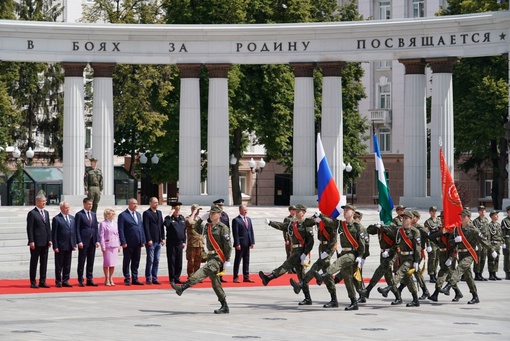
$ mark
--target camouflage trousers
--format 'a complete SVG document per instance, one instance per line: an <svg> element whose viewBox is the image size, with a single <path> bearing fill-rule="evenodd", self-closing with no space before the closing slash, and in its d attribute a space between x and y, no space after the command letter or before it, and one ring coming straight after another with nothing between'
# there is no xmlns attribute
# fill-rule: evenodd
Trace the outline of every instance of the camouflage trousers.
<svg viewBox="0 0 510 341"><path fill-rule="evenodd" d="M477 288L475 284L471 270L471 265L474 261L471 255L466 256L459 261L457 268L453 271L452 276L449 282L453 288L457 288L457 284L460 280L463 274L464 274L465 279L471 293L477 293Z"/></svg>
<svg viewBox="0 0 510 341"><path fill-rule="evenodd" d="M213 289L218 298L218 301L223 301L226 297L225 293L221 285L220 279L217 275L221 270L223 266L223 262L219 258L216 257L212 258L208 258L208 259L204 266L199 269L189 278L187 282L190 286L190 287L202 282L205 278L209 277L211 281Z"/></svg>
<svg viewBox="0 0 510 341"><path fill-rule="evenodd" d="M456 258L452 259L452 263L449 267L445 264L449 256L447 251L439 251L438 256L439 265L439 269L435 286L436 289L440 289L445 281L451 278L453 272L453 268L454 270L456 266Z"/></svg>
<svg viewBox="0 0 510 341"><path fill-rule="evenodd" d="M400 259L400 266L394 276L392 284L394 293L397 289L397 285L401 284L399 283L403 281L407 287L409 291L413 294L417 293L417 289L412 278L413 274L409 275L408 272L413 266L414 260L410 258L407 259Z"/></svg>
<svg viewBox="0 0 510 341"><path fill-rule="evenodd" d="M351 252L342 254L328 267L326 271L331 277L337 273L340 272L344 280L344 282L348 295L348 297L352 299L356 298L356 293L354 285L353 270L355 255Z"/></svg>
<svg viewBox="0 0 510 341"><path fill-rule="evenodd" d="M319 259L314 263L304 276L303 281L307 283L314 278L314 272L322 270L323 274L331 264L331 257L335 252L335 250L331 250L328 252L329 256L323 259L321 259L319 254ZM328 276L324 281L329 293L336 293L336 287L332 276Z"/></svg>
<svg viewBox="0 0 510 341"><path fill-rule="evenodd" d="M201 247L187 247L186 251L187 267L187 273L188 277L190 277L200 268L201 264L202 256L202 252L203 248Z"/></svg>
<svg viewBox="0 0 510 341"><path fill-rule="evenodd" d="M99 187L95 186L90 186L88 189L88 198L92 200L93 204L92 209L93 212L97 213L98 204L100 200L101 196L101 192Z"/></svg>

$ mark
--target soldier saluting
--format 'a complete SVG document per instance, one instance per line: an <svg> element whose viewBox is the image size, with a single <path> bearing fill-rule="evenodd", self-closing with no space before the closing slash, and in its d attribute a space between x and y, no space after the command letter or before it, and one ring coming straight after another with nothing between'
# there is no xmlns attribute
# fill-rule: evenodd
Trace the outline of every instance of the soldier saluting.
<svg viewBox="0 0 510 341"><path fill-rule="evenodd" d="M103 177L101 169L97 167L97 159L93 157L90 159L91 165L91 169L87 170L85 174L84 179L85 194L88 198L92 200L93 204L92 209L93 212L97 212L98 203L99 203L101 195L103 188Z"/></svg>

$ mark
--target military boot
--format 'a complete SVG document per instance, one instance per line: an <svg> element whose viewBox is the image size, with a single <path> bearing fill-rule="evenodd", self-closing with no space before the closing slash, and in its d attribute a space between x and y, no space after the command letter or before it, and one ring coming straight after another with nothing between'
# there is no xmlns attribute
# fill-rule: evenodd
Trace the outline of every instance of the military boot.
<svg viewBox="0 0 510 341"><path fill-rule="evenodd" d="M294 290L295 294L299 294L302 289L302 282L296 282L292 277L290 280L290 283Z"/></svg>
<svg viewBox="0 0 510 341"><path fill-rule="evenodd" d="M305 296L304 300L298 303L298 305L312 305L312 300L309 291L304 291L303 289L304 296Z"/></svg>
<svg viewBox="0 0 510 341"><path fill-rule="evenodd" d="M451 295L450 294L450 290L452 286L451 287L450 283L447 283L445 287L439 290L439 292L445 294L447 296Z"/></svg>
<svg viewBox="0 0 510 341"><path fill-rule="evenodd" d="M358 310L358 306L356 298L351 298L351 304L347 307L344 309L347 311L354 310Z"/></svg>
<svg viewBox="0 0 510 341"><path fill-rule="evenodd" d="M405 284L401 283L398 288L398 290L401 294L403 290L406 286Z"/></svg>
<svg viewBox="0 0 510 341"><path fill-rule="evenodd" d="M390 286L388 286L384 288L379 287L377 290L378 290L378 292L382 294L382 296L386 298L387 297L389 292L390 292L392 287Z"/></svg>
<svg viewBox="0 0 510 341"><path fill-rule="evenodd" d="M488 279L484 277L483 277L482 273L479 273L480 279L482 281L488 281Z"/></svg>
<svg viewBox="0 0 510 341"><path fill-rule="evenodd" d="M366 298L361 296L357 299L357 303L359 304L360 303L366 303Z"/></svg>
<svg viewBox="0 0 510 341"><path fill-rule="evenodd" d="M397 305L402 304L402 301L400 292L397 290L392 290L392 292L395 296L395 299L392 303L391 301L391 305Z"/></svg>
<svg viewBox="0 0 510 341"><path fill-rule="evenodd" d="M495 274L494 272L489 272L489 280L494 281L496 281Z"/></svg>
<svg viewBox="0 0 510 341"><path fill-rule="evenodd" d="M456 289L454 286L453 290L455 291L455 296L452 300L452 302L458 302L462 297L463 299L463 295L458 287Z"/></svg>
<svg viewBox="0 0 510 341"><path fill-rule="evenodd" d="M494 277L496 280L500 280L502 279L498 277L496 273L497 272L493 272Z"/></svg>
<svg viewBox="0 0 510 341"><path fill-rule="evenodd" d="M226 299L223 299L221 302L220 300L221 306L219 309L215 310L214 311L215 314L228 314L229 312L229 308L227 304Z"/></svg>
<svg viewBox="0 0 510 341"><path fill-rule="evenodd" d="M343 279L343 277L339 272L336 276L335 274L334 281L335 285L336 284L340 283Z"/></svg>
<svg viewBox="0 0 510 341"><path fill-rule="evenodd" d="M370 293L374 286L371 284L369 284L365 289L361 288L363 289L358 290L358 294L359 293L361 297L368 298L369 298Z"/></svg>
<svg viewBox="0 0 510 341"><path fill-rule="evenodd" d="M260 277L264 286L268 286L267 285L271 280L275 278L273 274L265 275L264 272L260 271L259 273L259 277Z"/></svg>
<svg viewBox="0 0 510 341"><path fill-rule="evenodd" d="M412 293L413 299L413 301L407 304L406 303L406 307L419 307L420 305L419 299L418 298L418 294L416 293Z"/></svg>
<svg viewBox="0 0 510 341"><path fill-rule="evenodd" d="M427 288L425 287L423 287L422 290L423 291L423 295L418 298L421 300L423 300L428 298L430 294Z"/></svg>
<svg viewBox="0 0 510 341"><path fill-rule="evenodd" d="M472 293L472 297L473 296L471 300L466 303L470 304L476 304L480 302L477 293Z"/></svg>
<svg viewBox="0 0 510 341"><path fill-rule="evenodd" d="M189 283L187 282L186 282L181 286L175 284L175 282L172 282L170 283L172 287L176 292L177 295L180 296L182 295L183 291L190 287Z"/></svg>
<svg viewBox="0 0 510 341"><path fill-rule="evenodd" d="M326 273L320 274L319 272L315 271L313 275L315 277L317 285L320 286L324 281L327 278L328 274Z"/></svg>
<svg viewBox="0 0 510 341"><path fill-rule="evenodd" d="M436 275L434 274L432 274L428 277L430 277L429 282L432 283L436 283L437 281Z"/></svg>
<svg viewBox="0 0 510 341"><path fill-rule="evenodd" d="M506 272L506 277L505 278L506 280L510 280L510 272Z"/></svg>
<svg viewBox="0 0 510 341"><path fill-rule="evenodd" d="M438 289L437 287L434 292L431 296L428 297L428 299L434 302L437 302L438 300L438 295L440 291L439 287Z"/></svg>
<svg viewBox="0 0 510 341"><path fill-rule="evenodd" d="M331 297L331 301L328 303L323 305L324 308L337 308L338 306L338 304L336 292L332 293L330 293Z"/></svg>

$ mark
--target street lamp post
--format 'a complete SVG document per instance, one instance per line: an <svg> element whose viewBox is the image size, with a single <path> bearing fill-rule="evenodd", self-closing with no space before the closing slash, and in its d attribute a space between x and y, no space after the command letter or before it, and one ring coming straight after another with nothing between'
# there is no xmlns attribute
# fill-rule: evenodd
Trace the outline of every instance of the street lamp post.
<svg viewBox="0 0 510 341"><path fill-rule="evenodd" d="M19 197L16 200L19 205L25 205L25 189L23 169L24 169L26 164L30 165L32 160L34 156L34 152L31 147L27 150L25 154L26 158L22 158L22 152L16 146L12 152L12 157L15 159L16 167L15 177L16 183L13 193ZM11 185L14 186L14 183Z"/></svg>
<svg viewBox="0 0 510 341"><path fill-rule="evenodd" d="M158 197L158 195L153 193L156 191L153 189L153 185L151 180L150 169L150 164L148 164L148 159L144 152L139 158L139 162L141 163L141 205L148 205L151 197ZM155 165L159 163L159 157L155 153L150 160L152 165Z"/></svg>
<svg viewBox="0 0 510 341"><path fill-rule="evenodd" d="M257 174L255 179L256 199L256 206L258 206L258 174L262 173L264 166L265 168L266 163L262 157L258 163L258 167L257 168L257 164L252 157L249 162L249 166L252 174Z"/></svg>
<svg viewBox="0 0 510 341"><path fill-rule="evenodd" d="M355 205L354 204L354 192L353 177L351 174L353 168L349 162L345 168L345 169L348 174L349 179L350 183L351 197L351 204Z"/></svg>

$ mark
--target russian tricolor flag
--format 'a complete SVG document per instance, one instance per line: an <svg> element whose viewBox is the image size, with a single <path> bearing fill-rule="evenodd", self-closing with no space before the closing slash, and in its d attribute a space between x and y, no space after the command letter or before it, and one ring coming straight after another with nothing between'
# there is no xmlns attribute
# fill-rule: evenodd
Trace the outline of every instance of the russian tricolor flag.
<svg viewBox="0 0 510 341"><path fill-rule="evenodd" d="M334 219L339 216L342 211L341 206L341 198L337 186L333 177L327 160L319 133L317 140L317 170L318 192L318 206L320 211L324 214Z"/></svg>

